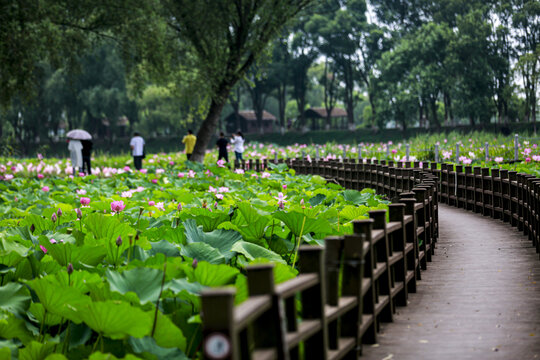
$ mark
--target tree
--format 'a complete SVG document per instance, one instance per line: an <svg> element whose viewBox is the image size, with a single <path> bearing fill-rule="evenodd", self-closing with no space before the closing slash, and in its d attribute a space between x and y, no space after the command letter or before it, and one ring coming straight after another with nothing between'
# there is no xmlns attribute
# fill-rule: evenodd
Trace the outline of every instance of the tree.
<svg viewBox="0 0 540 360"><path fill-rule="evenodd" d="M273 38L277 36L284 25L314 0L280 0L255 2L247 0L216 1L208 0L193 1L189 0L162 0L168 24L176 33L179 39L186 42L196 61L191 65L198 73L200 80L206 84L210 103L206 116L197 134L198 139L192 157L194 161L202 162L209 143L218 123L220 114L232 88L245 74Z"/></svg>

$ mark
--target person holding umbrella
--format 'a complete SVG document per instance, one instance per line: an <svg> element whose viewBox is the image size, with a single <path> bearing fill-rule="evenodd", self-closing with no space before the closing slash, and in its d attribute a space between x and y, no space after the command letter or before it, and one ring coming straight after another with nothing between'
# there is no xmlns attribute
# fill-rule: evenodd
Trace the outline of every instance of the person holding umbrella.
<svg viewBox="0 0 540 360"><path fill-rule="evenodd" d="M79 129L75 129L70 131L66 134L68 139L68 149L70 152L70 157L74 175L82 170L83 163L83 159L82 152L83 146L80 140L91 140L92 136L84 130Z"/></svg>

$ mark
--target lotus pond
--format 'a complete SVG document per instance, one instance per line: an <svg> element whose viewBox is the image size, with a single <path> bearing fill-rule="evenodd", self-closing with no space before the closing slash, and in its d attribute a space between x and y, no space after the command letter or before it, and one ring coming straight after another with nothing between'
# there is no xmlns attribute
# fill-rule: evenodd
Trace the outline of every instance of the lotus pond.
<svg viewBox="0 0 540 360"><path fill-rule="evenodd" d="M198 293L206 287L233 286L237 289L236 303L241 303L247 296L245 265L256 262L274 262L276 282L282 282L296 276L297 249L300 244L321 244L325 236L350 233L352 220L366 218L369 209L385 209L388 203L370 190L358 191L346 190L317 176L297 176L283 164L261 173L233 171L217 165L201 166L190 164L177 167L169 155L160 155L146 172L135 172L123 167L124 159L108 159L123 164L104 175L105 164L100 165L100 174L82 177L65 176L66 169L59 160L39 160L5 165L14 176L0 183L0 358L29 359L135 359L184 359L200 357L201 328Z"/></svg>

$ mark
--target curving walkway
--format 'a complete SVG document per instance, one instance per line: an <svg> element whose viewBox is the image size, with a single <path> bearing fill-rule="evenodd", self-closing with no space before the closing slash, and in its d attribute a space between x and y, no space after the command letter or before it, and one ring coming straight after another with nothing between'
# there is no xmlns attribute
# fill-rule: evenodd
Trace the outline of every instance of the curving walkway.
<svg viewBox="0 0 540 360"><path fill-rule="evenodd" d="M418 284L418 293L409 295L409 307L397 307L397 313L392 324L383 324L376 346L365 345L361 359L450 359L454 360L473 359L540 359L540 262L537 254L527 237L505 223L441 204L439 210L439 222L440 234L433 262L428 263L428 271L422 273L422 279Z"/></svg>

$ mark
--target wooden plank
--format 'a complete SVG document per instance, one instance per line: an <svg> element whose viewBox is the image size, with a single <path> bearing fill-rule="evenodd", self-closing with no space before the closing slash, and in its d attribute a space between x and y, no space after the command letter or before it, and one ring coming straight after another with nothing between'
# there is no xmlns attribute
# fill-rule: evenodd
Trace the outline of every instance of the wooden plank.
<svg viewBox="0 0 540 360"><path fill-rule="evenodd" d="M390 222L386 224L386 228L387 234L389 234L393 232L402 228L402 223L400 222Z"/></svg>
<svg viewBox="0 0 540 360"><path fill-rule="evenodd" d="M357 298L353 296L347 296L345 297L340 297L338 300L338 305L334 306L326 305L325 308L325 316L328 322L330 322L336 319L341 316L345 313L353 308L357 305Z"/></svg>
<svg viewBox="0 0 540 360"><path fill-rule="evenodd" d="M302 291L311 287L318 284L319 280L318 275L313 273L307 274L301 274L294 278L278 285L276 285L276 294L284 298L290 297L296 293Z"/></svg>
<svg viewBox="0 0 540 360"><path fill-rule="evenodd" d="M383 274L387 267L386 264L386 262L379 262L376 264L376 268L374 269L373 276L374 280L376 280Z"/></svg>
<svg viewBox="0 0 540 360"><path fill-rule="evenodd" d="M348 337L349 338L339 338L338 341L338 349L336 350L329 350L328 353L328 360L340 360L352 350L353 350L356 345L356 339Z"/></svg>
<svg viewBox="0 0 540 360"><path fill-rule="evenodd" d="M270 308L272 300L270 295L262 295L258 296L253 296L249 298L234 309L234 320L236 327L240 330L256 319L262 314Z"/></svg>
<svg viewBox="0 0 540 360"><path fill-rule="evenodd" d="M321 329L321 324L319 320L304 320L298 324L298 330L294 332L290 332L286 334L286 342L289 348L292 348L300 344L298 343L307 339Z"/></svg>
<svg viewBox="0 0 540 360"><path fill-rule="evenodd" d="M372 230L372 243L374 244L380 240L384 238L385 233L384 230L383 230L376 229Z"/></svg>
<svg viewBox="0 0 540 360"><path fill-rule="evenodd" d="M252 358L258 360L272 360L277 359L277 353L275 349L255 349L252 354Z"/></svg>
<svg viewBox="0 0 540 360"><path fill-rule="evenodd" d="M389 304L390 297L387 295L380 295L379 298L379 302L376 304L375 309L375 314L378 315L383 309L383 308Z"/></svg>
<svg viewBox="0 0 540 360"><path fill-rule="evenodd" d="M403 258L403 253L401 252L394 252L392 256L389 257L388 262L390 266L395 264L397 262Z"/></svg>

